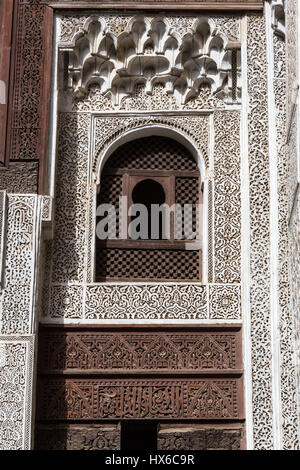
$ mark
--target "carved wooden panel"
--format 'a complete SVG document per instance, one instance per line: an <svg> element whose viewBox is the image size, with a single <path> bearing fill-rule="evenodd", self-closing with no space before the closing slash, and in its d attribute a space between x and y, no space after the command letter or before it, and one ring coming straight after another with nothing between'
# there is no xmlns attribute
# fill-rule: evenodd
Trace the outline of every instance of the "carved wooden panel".
<svg viewBox="0 0 300 470"><path fill-rule="evenodd" d="M53 426L41 425L36 428L36 444L35 448L39 450L84 450L88 451L95 450L120 450L120 426L110 424L108 425L57 425Z"/></svg>
<svg viewBox="0 0 300 470"><path fill-rule="evenodd" d="M244 432L242 426L234 426L224 427L216 426L210 427L183 426L163 425L158 433L158 450L240 450L242 447L242 441Z"/></svg>
<svg viewBox="0 0 300 470"><path fill-rule="evenodd" d="M243 384L240 378L170 379L150 379L132 378L128 379L74 378L58 378L40 377L38 388L39 392L38 411L39 420L62 420L72 421L128 419L156 419L225 420L232 420L243 419L243 411L241 405L241 398L243 391Z"/></svg>
<svg viewBox="0 0 300 470"><path fill-rule="evenodd" d="M163 372L169 370L197 372L210 370L223 371L242 369L241 358L241 330L237 328L229 328L224 331L186 331L182 330L157 332L158 331L103 331L87 329L86 330L70 328L64 329L58 328L56 329L42 329L40 335L39 372L43 374L51 372L56 373L63 371L70 373L77 370L88 372L94 370L105 372L112 370L116 372L124 370L131 371Z"/></svg>
<svg viewBox="0 0 300 470"><path fill-rule="evenodd" d="M15 32L13 52L13 67L11 73L13 81L13 86L11 92L11 98L7 154L9 160L35 160L40 162L40 172L39 179L40 183L39 192L43 191L46 164L47 150L50 91L52 45L52 24L53 10L39 0L16 1L16 9Z"/></svg>
<svg viewBox="0 0 300 470"><path fill-rule="evenodd" d="M5 163L5 156L6 134L8 103L8 96L10 71L11 53L12 28L13 22L13 0L0 0L0 162Z"/></svg>
<svg viewBox="0 0 300 470"><path fill-rule="evenodd" d="M43 327L39 339L38 420L53 422L60 420L68 422L94 420L98 421L132 419L176 419L233 421L243 419L243 387L241 357L241 328L233 325L226 328L214 327L206 327L190 329L167 326L163 328L144 327L138 328L87 327L83 328L69 327Z"/></svg>

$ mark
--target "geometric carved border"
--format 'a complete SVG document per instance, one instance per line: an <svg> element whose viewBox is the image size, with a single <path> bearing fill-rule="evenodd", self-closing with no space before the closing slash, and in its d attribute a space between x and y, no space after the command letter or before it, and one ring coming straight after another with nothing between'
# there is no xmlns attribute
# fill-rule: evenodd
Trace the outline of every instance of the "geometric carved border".
<svg viewBox="0 0 300 470"><path fill-rule="evenodd" d="M141 374L150 373L163 374L172 372L172 374L209 372L228 373L232 374L242 369L241 328L235 327L218 328L185 330L180 328L156 331L151 328L138 330L118 329L107 329L91 327L80 328L60 326L56 328L51 327L41 328L39 339L39 362L38 369L40 375L66 373L89 373L93 372L102 373L129 373Z"/></svg>
<svg viewBox="0 0 300 470"><path fill-rule="evenodd" d="M69 425L63 424L57 424L55 425L38 425L36 431L36 442L35 449L40 450L82 450L86 451L115 450L120 450L120 426L113 424L96 424L79 425L73 424Z"/></svg>
<svg viewBox="0 0 300 470"><path fill-rule="evenodd" d="M9 195L8 199L5 260L6 265L5 270L5 282L1 302L1 312L0 333L5 334L27 334L31 333L35 305L34 304L34 295L36 243L38 204L38 196L34 195Z"/></svg>
<svg viewBox="0 0 300 470"><path fill-rule="evenodd" d="M104 150L115 140L120 136L129 130L133 130L147 126L156 125L168 126L172 130L178 130L186 134L194 143L195 147L200 150L207 168L208 166L209 127L208 120L208 115L191 115L179 113L173 113L170 116L146 114L142 115L127 114L120 116L96 116L94 124L95 128L94 145L95 150L92 165L93 171L99 176L100 161Z"/></svg>
<svg viewBox="0 0 300 470"><path fill-rule="evenodd" d="M187 283L178 284L172 283L157 284L143 283L130 284L124 283L89 284L85 286L80 284L58 285L52 285L51 289L50 312L44 311L41 319L42 323L59 323L59 320L72 320L89 321L110 320L142 322L160 320L177 320L186 321L211 319L234 320L241 320L241 291L239 285L206 285Z"/></svg>

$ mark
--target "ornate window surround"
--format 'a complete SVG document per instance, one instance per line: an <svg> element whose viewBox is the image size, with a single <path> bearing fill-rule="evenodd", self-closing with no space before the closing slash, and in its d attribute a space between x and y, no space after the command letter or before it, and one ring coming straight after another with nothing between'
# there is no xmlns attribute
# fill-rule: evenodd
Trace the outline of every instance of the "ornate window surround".
<svg viewBox="0 0 300 470"><path fill-rule="evenodd" d="M62 115L64 130L70 129L70 134L65 144L71 144L75 131L78 136L78 148L82 156L77 164L81 166L84 160L89 168L85 171L82 192L83 197L87 199L84 232L80 229L81 236L85 237L84 262L80 261L83 268L68 277L68 267L64 266L65 273L58 274L57 269L63 268L58 250L56 257L58 264L47 299L47 304L41 322L81 322L97 320L112 322L113 318L108 313L108 305L112 306L114 296L123 294L124 288L129 292L136 287L134 283L105 283L108 292L103 294L101 285L94 282L95 213L97 186L104 163L116 147L128 139L133 139L154 131L177 139L191 151L197 160L204 186L203 219L209 222L203 224L203 271L202 282L196 285L183 282L182 289L191 289L190 313L186 318L179 312L175 298L171 298L170 309L160 315L141 316L141 308L144 299L155 287L155 283L143 283L139 287L136 299L136 309L123 316L122 311L116 313L116 322L129 323L140 321L171 321L222 321L229 322L241 320L240 254L238 251L240 236L236 231L241 223L239 210L240 178L239 174L240 142L239 116L242 104L226 105L221 100L197 102L194 108L173 106L174 101L168 101L170 95L164 93L168 100L163 99L162 106L149 111L143 105L133 109L120 109L109 102L102 106L102 100L95 96L97 106L90 107L89 96L84 106L71 106L69 101L62 101L62 108L58 105L59 49L61 39L60 12L55 23L55 30L52 109L52 164L51 195L54 195L55 182L53 169L57 166L56 137L61 132L56 130L56 118L58 111ZM234 259L224 281L219 277L227 258L225 252L219 257L217 270L214 274L214 260L218 258L214 252L214 217L218 217L219 231L227 230L226 223L221 213L215 214L215 196L219 193L219 198L223 198L222 187L222 174L225 160L236 167L234 175L235 201L231 211L232 216L237 218L233 228L237 235L230 249L231 254ZM220 18L214 15L214 20L221 30L223 23L225 32L232 31L229 36L239 40L240 15L232 19L228 16ZM66 31L73 37L73 18L66 12ZM183 33L194 23L195 15L187 15L186 21L182 23ZM171 286L175 297L180 288L178 282L163 284L168 291ZM86 21L86 13L82 18L75 13L74 20L75 30L82 27L80 21ZM96 308L99 303L101 295L107 295L107 308L103 306L103 312ZM228 144L224 131L228 125L234 139ZM220 189L214 197L214 185L215 171ZM222 131L220 139L214 137L214 127ZM235 313L226 302L229 298L236 309ZM119 18L122 22L127 21L127 14ZM232 197L229 192L226 197L230 205ZM210 309L208 299L213 302ZM224 250L219 242L219 250ZM62 249L62 242L57 249ZM74 301L74 309L70 303ZM214 163L218 152L219 157ZM74 157L70 154L67 159ZM60 203L56 199L56 206ZM219 303L225 301L221 307Z"/></svg>
<svg viewBox="0 0 300 470"><path fill-rule="evenodd" d="M109 113L96 113L92 115L92 126L93 131L91 148L90 165L91 174L90 175L92 198L89 204L92 208L92 214L89 218L89 233L87 238L92 241L88 252L89 259L87 264L91 266L92 277L89 280L95 280L95 254L94 249L96 242L95 237L97 193L102 171L107 160L117 148L126 143L143 137L147 137L153 135L169 137L177 141L186 147L194 157L199 169L200 177L203 187L203 215L202 232L199 237L202 241L202 278L201 285L207 278L207 264L206 260L208 250L207 227L212 221L208 221L208 217L213 217L208 213L207 202L208 180L207 176L208 172L207 166L201 150L189 135L182 130L173 126L168 123L168 116L172 117L173 119L185 117L188 119L189 113L179 111L175 113L166 112L162 112L156 113L151 112L147 113L111 113L110 118L117 118L118 125L114 130L114 137L106 139L106 143L99 145L97 141L97 127L102 127L96 124L103 119L109 120ZM203 116L207 117L212 113L204 112L193 113L194 116ZM155 116L159 117L159 121L165 121L164 125L155 122ZM137 125L131 129L130 120Z"/></svg>
<svg viewBox="0 0 300 470"><path fill-rule="evenodd" d="M218 320L229 323L241 320L240 284L235 282L218 285L208 278L208 225L213 225L214 210L210 210L211 218L209 224L204 224L203 243L204 255L203 278L201 283L161 283L161 288L155 283L114 282L104 283L93 283L95 234L95 214L97 187L102 168L107 159L117 146L126 141L155 132L177 138L189 148L197 159L204 183L204 220L208 220L208 203L210 187L213 182L213 151L212 136L213 120L216 119L222 129L227 119L231 123L231 114L227 115L228 111L223 111L216 117L211 109L210 111L196 112L170 112L150 113L142 112L138 113L128 112L121 114L117 112L105 113L91 113L91 117L84 115L92 132L86 157L89 162L89 175L88 186L89 195L87 220L88 224L86 237L87 243L86 250L85 273L83 283L68 282L67 285L55 282L50 289L50 303L41 322L62 323L92 323L99 320L104 323L133 323L139 322L152 323L158 320L163 323L168 323L171 319L176 323L202 322L207 323ZM206 136L203 140L208 147L199 149L199 144L183 130L174 125L177 119L180 125L188 113L189 130L194 129L196 137L200 138L199 131L202 124L202 130ZM116 309L115 298L126 298L136 305L133 309L127 304L127 313L122 308ZM159 304L164 295L168 295L168 306L162 315L152 309ZM181 296L189 312L186 317L175 300L177 295ZM146 308L145 299L153 291L154 305ZM100 142L99 130L106 136L107 144L95 145ZM107 128L113 133L113 139L107 137ZM198 127L192 127L191 122L198 121ZM238 120L239 112L235 109L234 114ZM216 143L217 147L221 146L221 141ZM104 120L108 121L106 125L102 125ZM130 119L134 125L129 126ZM224 151L223 146L221 150L221 156ZM203 130L205 122L207 127Z"/></svg>

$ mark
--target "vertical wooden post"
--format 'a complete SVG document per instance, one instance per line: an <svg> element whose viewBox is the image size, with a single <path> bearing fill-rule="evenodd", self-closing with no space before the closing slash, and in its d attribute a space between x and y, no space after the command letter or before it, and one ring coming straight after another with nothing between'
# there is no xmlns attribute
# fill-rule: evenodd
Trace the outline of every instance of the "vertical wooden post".
<svg viewBox="0 0 300 470"><path fill-rule="evenodd" d="M8 102L10 78L12 31L14 4L14 0L0 0L0 163L4 165L5 161L6 136L7 126Z"/></svg>

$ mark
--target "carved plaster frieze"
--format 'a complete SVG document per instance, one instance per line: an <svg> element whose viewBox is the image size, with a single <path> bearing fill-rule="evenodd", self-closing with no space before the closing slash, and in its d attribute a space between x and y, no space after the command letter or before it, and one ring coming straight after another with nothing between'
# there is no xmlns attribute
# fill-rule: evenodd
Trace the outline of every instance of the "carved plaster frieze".
<svg viewBox="0 0 300 470"><path fill-rule="evenodd" d="M240 113L235 111L229 112L215 112L214 117L215 147L214 166L215 185L214 200L214 225L215 229L214 238L215 278L215 282L239 283L241 278L241 199L240 176Z"/></svg>
<svg viewBox="0 0 300 470"><path fill-rule="evenodd" d="M28 193L32 194L37 193L38 189L38 182L39 164L35 162L11 162L7 168L0 168L0 190L5 190L9 193L28 194Z"/></svg>
<svg viewBox="0 0 300 470"><path fill-rule="evenodd" d="M289 251L288 226L289 212L289 198L288 158L289 154L286 142L286 123L287 119L286 84L287 65L286 60L286 45L282 35L275 34L273 40L274 68L273 83L276 111L276 118L278 173L278 183L279 247L278 258L279 286L278 293L280 309L280 323L281 387L282 435L282 445L284 449L295 449L299 447L297 414L296 383L296 374L294 356L294 332L298 330L294 325L294 318L291 314L290 300L294 282L290 283L288 278L289 262L287 255ZM281 2L283 7L285 2Z"/></svg>
<svg viewBox="0 0 300 470"><path fill-rule="evenodd" d="M150 284L138 283L134 284L120 283L104 284L71 285L52 285L50 292L50 309L44 312L43 322L51 321L55 319L107 321L134 321L179 320L184 321L213 319L232 320L241 320L241 293L239 285L213 285L205 286L197 284Z"/></svg>

